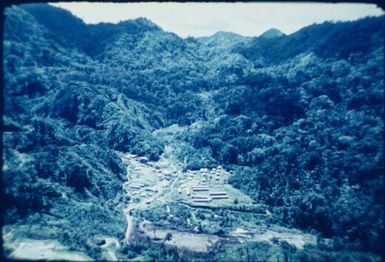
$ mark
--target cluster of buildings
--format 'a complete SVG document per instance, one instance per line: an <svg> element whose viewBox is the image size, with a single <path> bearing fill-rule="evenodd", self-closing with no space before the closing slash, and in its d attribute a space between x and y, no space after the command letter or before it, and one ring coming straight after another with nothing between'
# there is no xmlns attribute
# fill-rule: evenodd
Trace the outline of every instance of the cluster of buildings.
<svg viewBox="0 0 385 262"><path fill-rule="evenodd" d="M222 168L222 166L218 166L217 168L207 169L209 168L202 168L199 170L194 171L188 170L187 171L188 178L187 179L191 181L195 179L193 178L200 175L202 179L198 182L205 183L210 183L208 184L215 183L222 183L223 185L225 175L231 174Z"/></svg>
<svg viewBox="0 0 385 262"><path fill-rule="evenodd" d="M176 171L163 171L159 169L158 169L155 171L158 176L160 179L161 180L165 180L169 181L177 177L178 176L178 172Z"/></svg>
<svg viewBox="0 0 385 262"><path fill-rule="evenodd" d="M152 198L158 191L157 189L153 188L150 184L146 183L132 182L132 178L130 181L126 182L123 184L123 188L133 197L139 197L139 199L144 198L146 204L150 204L153 200L153 198ZM141 167L136 166L132 169L136 171L136 177L140 176L140 175L139 171L142 170Z"/></svg>
<svg viewBox="0 0 385 262"><path fill-rule="evenodd" d="M209 203L216 200L229 198L227 192L223 191L212 191L211 189L215 184L217 188L217 186L223 184L224 177L227 173L220 165L219 167L210 169L206 168L202 168L196 171L187 170L187 177L188 183L181 185L179 189L179 193L185 192L192 202L197 203ZM222 183L218 182L222 180Z"/></svg>
<svg viewBox="0 0 385 262"><path fill-rule="evenodd" d="M193 185L195 186L191 186L191 190L189 196L190 198L191 196L191 201L197 203L208 203L215 200L222 199L227 199L229 198L227 192L223 191L210 191L209 187L205 185Z"/></svg>
<svg viewBox="0 0 385 262"><path fill-rule="evenodd" d="M134 196L148 197L153 195L153 194L157 192L157 190L155 189L151 189L148 184L138 183L133 183L127 182L123 184L124 189L130 192L131 195Z"/></svg>
<svg viewBox="0 0 385 262"><path fill-rule="evenodd" d="M167 163L149 161L148 157L141 157L131 154L126 154L126 158L131 161L129 166L130 170L129 181L124 184L124 188L129 194L131 196L138 200L148 204L152 203L158 190L163 190L160 188L167 188L170 182L177 178L179 174L177 170L170 169Z"/></svg>
<svg viewBox="0 0 385 262"><path fill-rule="evenodd" d="M134 176L138 178L144 173L155 174L159 182L158 186L167 187L170 185L167 181L175 181L175 179L179 178L181 183L177 193L181 194L184 193L193 203L209 203L221 200L229 199L228 193L222 189L227 177L232 172L228 172L221 166L213 168L202 168L198 170L187 170L186 172L180 173L176 170L171 170L167 163L155 162L151 162L145 157L138 157L134 155L130 155L128 158L134 159L143 165L133 165ZM147 204L151 203L157 190L145 183L131 182L132 180L124 185L126 189L133 196L143 197ZM145 173L146 166L152 168ZM173 190L171 187L169 190Z"/></svg>

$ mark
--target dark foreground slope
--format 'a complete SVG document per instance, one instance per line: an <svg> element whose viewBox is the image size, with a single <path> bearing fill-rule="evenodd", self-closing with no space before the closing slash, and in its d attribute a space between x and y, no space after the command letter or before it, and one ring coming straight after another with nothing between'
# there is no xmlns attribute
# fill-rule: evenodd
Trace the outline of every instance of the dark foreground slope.
<svg viewBox="0 0 385 262"><path fill-rule="evenodd" d="M154 120L152 112L140 103L129 98L110 86L106 82L93 80L93 73L103 66L76 49L69 48L54 39L55 33L37 22L35 18L21 8L8 8L6 12L4 48L5 97L4 110L3 157L4 161L3 176L5 187L4 205L7 209L4 222L8 224L23 221L28 224L33 214L42 220L54 218L59 218L62 223L62 230L39 230L45 236L31 236L58 239L72 246L93 249L87 244L88 239L98 235L124 236L125 221L121 210L116 209L116 204L120 202L122 184L125 180L126 170L115 150L135 152L139 154L146 154L151 158L157 158L162 150L161 144L151 134L151 130L159 124L159 120Z"/></svg>
<svg viewBox="0 0 385 262"><path fill-rule="evenodd" d="M177 156L190 169L220 165L236 171L230 182L259 202L269 205L283 224L314 232L331 240L332 245L320 246L320 257L308 255L308 259L315 260L341 250L381 253L383 242L383 151L384 83L383 50L384 18L380 17L345 23L312 25L288 36L247 38L235 34L220 32L210 37L182 39L161 29L145 18L114 24L87 25L66 11L46 5L26 5L6 9L4 48L4 93L3 174L6 205L5 224L41 219L44 215L62 218L61 230L51 231L51 237L83 250L98 259L97 249L88 240L94 235L114 235L121 239L125 226L122 212L116 209L126 170L117 152L131 152L157 160L168 142L152 132L174 124L181 126L195 126L172 140ZM70 223L78 223L78 230L69 230Z"/></svg>

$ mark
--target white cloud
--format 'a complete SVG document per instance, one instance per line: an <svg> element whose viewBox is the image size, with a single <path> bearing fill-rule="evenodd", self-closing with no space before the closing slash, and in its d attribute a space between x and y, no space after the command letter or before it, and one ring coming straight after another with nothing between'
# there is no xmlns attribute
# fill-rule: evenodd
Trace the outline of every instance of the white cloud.
<svg viewBox="0 0 385 262"><path fill-rule="evenodd" d="M120 21L142 17L146 17L167 31L171 31L183 37L190 36L206 36L211 35L218 31L229 31L248 36L256 36L273 27L277 28L287 34L292 33L305 26L315 23L320 23L324 21L341 21L354 20L367 16L377 16L385 13L373 4L333 4L311 3L191 3L122 3L65 2L52 4L67 9L87 23L109 22L116 23Z"/></svg>

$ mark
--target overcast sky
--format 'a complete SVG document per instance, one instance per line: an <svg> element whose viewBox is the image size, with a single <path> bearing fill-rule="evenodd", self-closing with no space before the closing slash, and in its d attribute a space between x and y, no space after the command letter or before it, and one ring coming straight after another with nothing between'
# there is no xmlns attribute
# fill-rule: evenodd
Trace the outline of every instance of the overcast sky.
<svg viewBox="0 0 385 262"><path fill-rule="evenodd" d="M287 34L292 33L308 25L325 21L341 21L354 20L367 16L377 16L385 13L373 4L334 4L312 3L155 3L107 3L67 2L52 4L68 10L88 23L110 22L115 23L125 20L141 17L146 17L167 31L173 32L182 37L193 36L209 36L218 31L225 31L234 32L246 36L257 36L271 28L276 28Z"/></svg>

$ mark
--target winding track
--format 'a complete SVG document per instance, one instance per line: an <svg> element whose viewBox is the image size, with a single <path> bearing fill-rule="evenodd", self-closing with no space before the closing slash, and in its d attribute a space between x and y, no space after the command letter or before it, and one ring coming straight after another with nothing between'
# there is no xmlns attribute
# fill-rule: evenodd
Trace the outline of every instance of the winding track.
<svg viewBox="0 0 385 262"><path fill-rule="evenodd" d="M132 198L123 211L125 215L127 223L127 226L124 239L125 243L128 243L132 234L134 225L134 211L140 209L145 209L150 205L141 200L137 203L135 203ZM166 203L164 200L166 195L170 192L166 192L168 188L175 186L176 181L177 183L178 178L173 177L173 179L167 183L169 187L161 187L159 183L156 186L158 192L152 196L152 199L162 203ZM128 154L121 159L127 164L126 174L127 174L127 182L134 181L134 178L132 172L130 172L133 167L136 167L141 165L138 160L134 160L130 154ZM150 170L155 173L154 171L155 169ZM130 163L132 166L131 168ZM125 193L128 194L128 192Z"/></svg>

